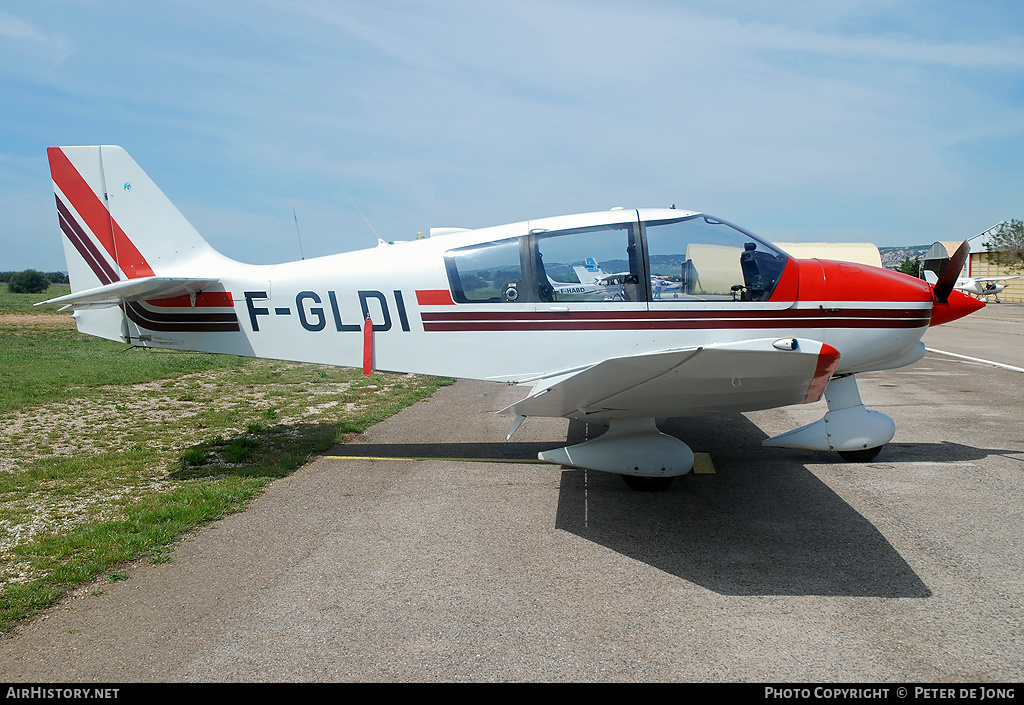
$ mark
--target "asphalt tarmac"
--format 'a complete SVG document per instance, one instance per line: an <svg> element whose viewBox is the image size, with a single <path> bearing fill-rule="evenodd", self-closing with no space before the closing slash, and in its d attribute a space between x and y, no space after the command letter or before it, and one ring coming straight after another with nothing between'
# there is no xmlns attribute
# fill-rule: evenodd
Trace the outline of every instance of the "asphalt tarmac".
<svg viewBox="0 0 1024 705"><path fill-rule="evenodd" d="M1020 682L1024 673L1024 439L1021 432L1023 372L933 352L909 368L859 375L863 400L896 420L896 437L871 464L847 464L833 454L762 448L762 439L821 417L825 402L755 413L671 420L663 427L712 459L714 473L686 475L662 493L635 493L616 476L535 463L536 451L583 439L583 424L530 418L507 444L508 419L493 413L523 394L523 389L460 380L271 486L248 510L203 529L176 547L170 564L135 563L127 581L89 586L0 641L0 682L447 681ZM928 348L1024 368L1024 306L1000 304L926 334Z"/></svg>

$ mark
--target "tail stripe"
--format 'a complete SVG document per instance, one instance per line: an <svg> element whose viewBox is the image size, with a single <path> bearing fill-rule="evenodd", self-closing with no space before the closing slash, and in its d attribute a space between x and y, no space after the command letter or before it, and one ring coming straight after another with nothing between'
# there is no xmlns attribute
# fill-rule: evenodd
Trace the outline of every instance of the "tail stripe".
<svg viewBox="0 0 1024 705"><path fill-rule="evenodd" d="M100 281L104 285L119 281L119 277L110 265L98 250L95 245L59 198L55 196L60 219L61 229Z"/></svg>
<svg viewBox="0 0 1024 705"><path fill-rule="evenodd" d="M127 302L121 306L129 318L141 327L149 330L169 332L235 332L240 330L237 317L234 313L226 314L166 314L150 311L136 302Z"/></svg>
<svg viewBox="0 0 1024 705"><path fill-rule="evenodd" d="M106 207L60 148L52 147L47 150L51 172L54 182L67 198L100 243L129 279L154 275L152 268L114 219Z"/></svg>
<svg viewBox="0 0 1024 705"><path fill-rule="evenodd" d="M138 325L149 330L168 332L235 332L240 330L236 313L195 313L191 311L171 314L151 311L136 302L128 302L121 307L129 319ZM121 280L117 274L58 196L56 202L60 218L61 229L103 285ZM216 305L233 306L230 294L214 292Z"/></svg>

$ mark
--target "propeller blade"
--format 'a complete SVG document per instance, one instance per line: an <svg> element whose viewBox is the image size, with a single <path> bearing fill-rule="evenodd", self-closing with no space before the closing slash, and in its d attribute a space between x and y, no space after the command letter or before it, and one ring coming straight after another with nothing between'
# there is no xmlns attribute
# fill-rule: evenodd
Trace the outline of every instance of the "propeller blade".
<svg viewBox="0 0 1024 705"><path fill-rule="evenodd" d="M935 301L939 303L946 303L958 279L970 252L968 243L964 241L946 264L933 287Z"/></svg>

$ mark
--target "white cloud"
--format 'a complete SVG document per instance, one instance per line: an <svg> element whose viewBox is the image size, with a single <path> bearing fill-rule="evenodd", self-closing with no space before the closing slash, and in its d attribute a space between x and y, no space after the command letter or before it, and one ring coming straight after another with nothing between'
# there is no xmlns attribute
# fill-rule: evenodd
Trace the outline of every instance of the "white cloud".
<svg viewBox="0 0 1024 705"><path fill-rule="evenodd" d="M5 11L0 11L0 37L5 38L8 51L21 49L30 51L33 57L44 55L49 57L53 62L59 62L68 56L71 52L73 44L69 38L61 33L47 32L32 22Z"/></svg>
<svg viewBox="0 0 1024 705"><path fill-rule="evenodd" d="M465 3L461 2L177 2L172 6L114 2L112 9L48 13L41 0L0 16L0 37L18 33L21 56L75 36L75 61L50 71L20 71L4 92L14 103L0 119L0 150L38 160L45 145L59 141L122 143L171 195L197 213L217 236L236 244L253 233L292 229L290 205L299 202L304 241L325 251L364 245L368 230L337 187L344 185L380 232L399 239L436 224L474 226L615 205L668 205L707 208L749 227L803 232L822 240L828 232L875 232L880 245L919 222L938 235L1011 216L1016 171L992 156L1022 143L1024 44L1019 30L976 11L943 23L940 10L924 14L920 3L860 2L761 4L722 1Z"/></svg>

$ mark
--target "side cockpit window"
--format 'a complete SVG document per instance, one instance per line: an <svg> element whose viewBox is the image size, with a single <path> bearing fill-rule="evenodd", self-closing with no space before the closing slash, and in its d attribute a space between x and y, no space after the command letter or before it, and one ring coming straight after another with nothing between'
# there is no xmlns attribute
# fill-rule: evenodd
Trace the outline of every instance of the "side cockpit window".
<svg viewBox="0 0 1024 705"><path fill-rule="evenodd" d="M520 259L520 239L514 238L451 250L444 256L454 301L458 303L509 303L524 300L521 294L523 280Z"/></svg>
<svg viewBox="0 0 1024 705"><path fill-rule="evenodd" d="M645 231L651 279L653 301L768 301L788 261L788 256L755 236L710 216L699 215L665 221L647 221Z"/></svg>
<svg viewBox="0 0 1024 705"><path fill-rule="evenodd" d="M553 232L543 232L535 235L536 271L540 300L548 302L643 302L645 294L644 289L640 284L640 259L637 246L637 228L635 223L625 223Z"/></svg>
<svg viewBox="0 0 1024 705"><path fill-rule="evenodd" d="M457 303L551 303L644 302L645 292L640 275L641 257L638 242L638 224L630 223L552 231L538 229L523 237L490 242L449 250L444 256L453 299Z"/></svg>

